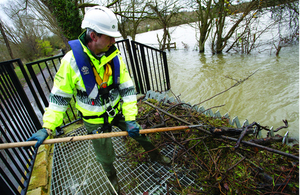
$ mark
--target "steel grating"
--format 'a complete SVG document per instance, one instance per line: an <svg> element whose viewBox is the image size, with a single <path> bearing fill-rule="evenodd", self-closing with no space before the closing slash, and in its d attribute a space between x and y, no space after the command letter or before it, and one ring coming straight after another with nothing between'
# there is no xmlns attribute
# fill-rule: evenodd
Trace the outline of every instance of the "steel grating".
<svg viewBox="0 0 300 195"><path fill-rule="evenodd" d="M110 186L104 174L105 174L101 166L96 160L94 151L90 140L62 143L55 144L54 148L52 174L51 187L51 195L88 195L98 195L102 194L107 195L111 194L109 190ZM171 170L176 169L176 174L181 186L184 187L191 186L199 188L193 181L198 177L187 169L164 166L156 162L151 162L144 164L138 164L136 167L132 168L125 159L119 157L127 154L124 143L121 137L112 138L117 158L114 163L114 165L117 170L117 175L122 192L126 194L143 194L144 192L148 192L148 194L176 194L173 187L167 184L175 179L175 177ZM169 145L161 149L161 152L168 157L172 157L174 152L174 146ZM65 136L72 136L85 135L87 130L83 127L80 127ZM113 131L119 131L119 128L113 128Z"/></svg>

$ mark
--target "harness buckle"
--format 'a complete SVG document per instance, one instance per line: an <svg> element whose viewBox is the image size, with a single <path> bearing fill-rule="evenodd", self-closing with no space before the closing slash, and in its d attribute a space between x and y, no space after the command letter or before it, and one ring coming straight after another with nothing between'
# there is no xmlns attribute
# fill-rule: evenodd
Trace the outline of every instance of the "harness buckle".
<svg viewBox="0 0 300 195"><path fill-rule="evenodd" d="M113 106L109 106L106 110L106 114L107 113L109 117L114 118L116 116L116 112L115 111L112 107Z"/></svg>
<svg viewBox="0 0 300 195"><path fill-rule="evenodd" d="M104 106L106 110L106 112L109 117L114 118L116 115L115 109L111 106L110 101L107 102L109 102L109 106L107 108L106 105L106 101L104 98Z"/></svg>
<svg viewBox="0 0 300 195"><path fill-rule="evenodd" d="M107 82L103 82L100 84L100 88L106 88L107 86ZM101 86L104 85L103 87Z"/></svg>
<svg viewBox="0 0 300 195"><path fill-rule="evenodd" d="M99 134L103 133L103 129L100 127L98 128L97 129L92 131L91 134Z"/></svg>

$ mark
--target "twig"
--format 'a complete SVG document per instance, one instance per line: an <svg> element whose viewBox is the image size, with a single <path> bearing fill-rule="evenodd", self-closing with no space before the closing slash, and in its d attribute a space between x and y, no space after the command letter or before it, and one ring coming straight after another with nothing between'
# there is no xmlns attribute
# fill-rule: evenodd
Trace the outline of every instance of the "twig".
<svg viewBox="0 0 300 195"><path fill-rule="evenodd" d="M274 149L264 146L257 144L247 141L241 141L241 143L251 146L259 148L275 153L288 157L295 159L299 161L299 156L296 156L292 154L284 152ZM235 141L236 143L237 140L238 139L226 136L220 136L221 138L226 139L233 141Z"/></svg>
<svg viewBox="0 0 300 195"><path fill-rule="evenodd" d="M239 163L246 159L246 157L244 157L241 159L235 164L228 169L226 170L225 175L218 183L219 185L227 176L228 172L238 165Z"/></svg>
<svg viewBox="0 0 300 195"><path fill-rule="evenodd" d="M225 78L231 79L237 82L239 82L239 80L232 78L228 76L225 76Z"/></svg>
<svg viewBox="0 0 300 195"><path fill-rule="evenodd" d="M284 128L288 128L288 121L287 120L283 120L283 122L285 125L280 127L273 131L276 132Z"/></svg>
<svg viewBox="0 0 300 195"><path fill-rule="evenodd" d="M291 175L294 171L294 170L297 165L298 164L295 164L289 173L288 176L290 176L289 178L285 185L281 191L282 193L283 191L289 182L292 177L289 175ZM279 189L279 188L278 187L278 189Z"/></svg>
<svg viewBox="0 0 300 195"><path fill-rule="evenodd" d="M263 171L263 168L260 167L250 160L238 152L234 152L237 154L241 157L246 158L245 160L249 162L249 163L253 165L261 171Z"/></svg>
<svg viewBox="0 0 300 195"><path fill-rule="evenodd" d="M240 160L234 165L225 171L227 172L231 170L241 162L247 158L245 157L244 157Z"/></svg>
<svg viewBox="0 0 300 195"><path fill-rule="evenodd" d="M171 92L175 98L176 98L177 102L181 102L181 100L179 98L180 95L176 96L170 88L170 90Z"/></svg>
<svg viewBox="0 0 300 195"><path fill-rule="evenodd" d="M191 105L187 103L179 103L171 106L166 110L167 112L174 108L182 105L186 105L190 107L191 107Z"/></svg>
<svg viewBox="0 0 300 195"><path fill-rule="evenodd" d="M249 127L253 127L256 123L257 122L253 122L253 123L247 126L246 127L242 132L240 135L240 136L235 146L234 145L234 149L237 149L239 146L241 141L246 134L247 131Z"/></svg>
<svg viewBox="0 0 300 195"><path fill-rule="evenodd" d="M205 143L203 139L202 141L209 155L215 166L219 173L220 171L218 168L216 163L212 157L208 149L208 148Z"/></svg>
<svg viewBox="0 0 300 195"><path fill-rule="evenodd" d="M218 155L216 159L215 160L216 164L217 163L222 154L222 150L224 149L219 149L216 154L217 155ZM220 153L219 155L217 154ZM218 169L219 171L219 168Z"/></svg>
<svg viewBox="0 0 300 195"><path fill-rule="evenodd" d="M176 180L181 190L182 188L180 182L174 169L173 169L175 177L176 177Z"/></svg>
<svg viewBox="0 0 300 195"><path fill-rule="evenodd" d="M171 137L167 132L166 135L167 135L176 143L181 146L182 146L182 147L186 152L189 156L193 158L193 156L187 151L186 151L185 147L181 144L173 137ZM200 165L203 170L208 171L202 164L204 164L204 162L200 163L197 159L194 158L196 162ZM177 157L178 159L178 156Z"/></svg>
<svg viewBox="0 0 300 195"><path fill-rule="evenodd" d="M262 195L270 194L277 195L277 194L286 195L290 195L290 194L279 192L267 192Z"/></svg>
<svg viewBox="0 0 300 195"><path fill-rule="evenodd" d="M232 88L237 86L242 83L248 79L258 71L260 69L258 69L255 71L247 77L245 79L237 81L235 84L221 92L220 92L209 98L199 103L193 105L191 109L196 106L201 104L212 99L217 96L226 92Z"/></svg>
<svg viewBox="0 0 300 195"><path fill-rule="evenodd" d="M280 177L281 177L282 173L282 171L275 181L274 183L275 185ZM277 188L277 192L281 186L281 185ZM273 190L276 185L274 187L273 185L272 192Z"/></svg>
<svg viewBox="0 0 300 195"><path fill-rule="evenodd" d="M172 160L172 166L173 166L175 158L175 154L177 149L176 145L174 143L174 148Z"/></svg>
<svg viewBox="0 0 300 195"><path fill-rule="evenodd" d="M157 109L158 110L171 117L177 120L186 124L193 125L193 124L182 119L177 117L172 114L171 114L164 110L159 108L156 106L146 101L145 102L145 103L152 107ZM196 129L200 130L208 134L212 134L210 132L202 128L197 127Z"/></svg>
<svg viewBox="0 0 300 195"><path fill-rule="evenodd" d="M203 140L201 140L199 141L191 147L189 149L185 150L186 151L180 154L180 155L175 158L177 158L181 157L183 154L187 153L197 145Z"/></svg>
<svg viewBox="0 0 300 195"><path fill-rule="evenodd" d="M271 130L267 128L268 127L262 126L259 124L255 122L253 122L253 123L247 126L246 126L245 130L243 130L234 148L237 149L239 146L241 141L245 135L248 129L249 128L254 126L255 125L259 128L258 131L261 129L263 129L269 131ZM287 120L283 120L283 121L285 125L286 126L282 126L276 129L274 132L276 132L283 128L287 128L288 127L288 123Z"/></svg>
<svg viewBox="0 0 300 195"><path fill-rule="evenodd" d="M198 159L202 162L201 163L205 165L210 174L212 174L208 167L198 156L192 149L191 151L197 158ZM199 165L199 162L197 160L196 161ZM201 165L202 164L200 164L200 165ZM201 166L201 168L202 168L202 167Z"/></svg>
<svg viewBox="0 0 300 195"><path fill-rule="evenodd" d="M204 139L210 136L207 135L206 136L195 138L187 139L182 141L181 143L184 142L188 142L193 140Z"/></svg>

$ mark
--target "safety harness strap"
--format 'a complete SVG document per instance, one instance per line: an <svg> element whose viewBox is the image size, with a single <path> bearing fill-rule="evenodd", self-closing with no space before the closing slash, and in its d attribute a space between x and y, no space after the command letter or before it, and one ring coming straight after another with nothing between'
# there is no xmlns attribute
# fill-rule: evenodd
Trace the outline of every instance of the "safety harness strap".
<svg viewBox="0 0 300 195"><path fill-rule="evenodd" d="M93 65L91 65L89 58L86 53L83 52L83 49L81 44L79 40L77 38L76 40L72 40L68 42L73 52L74 58L75 56L76 63L80 71L83 81L85 85L87 94L90 99L95 99L100 95L107 94L111 88L117 88L120 83L120 64L118 56L115 56L110 62L105 65L105 70L104 75L102 80L98 73L96 69ZM103 88L107 87L107 83L108 79L113 73L113 83L109 90L101 90ZM97 85L97 83L100 87L99 91Z"/></svg>
<svg viewBox="0 0 300 195"><path fill-rule="evenodd" d="M103 75L103 80L102 80L97 71L95 67L96 66L92 66L95 77L97 84L101 87L99 88L103 88L107 87L107 82L110 75L111 77L112 73L112 69L110 64L108 62L105 66L104 77Z"/></svg>
<svg viewBox="0 0 300 195"><path fill-rule="evenodd" d="M96 82L95 79L91 65L89 61L89 57L83 51L82 45L81 44L79 40L78 39L76 40L72 40L68 42L73 52L74 58L75 56L76 63L80 71L80 73L84 82L87 94L90 99L96 99L98 96L98 87Z"/></svg>
<svg viewBox="0 0 300 195"><path fill-rule="evenodd" d="M114 116L116 115L115 110L116 109L118 108L120 102L118 102L115 106L111 107L113 106L109 106L106 111L105 113L104 111L104 113L100 115L85 116L84 117L80 111L79 111L82 117L82 118L87 119L91 119L100 118L104 117L104 121L106 117L107 119L109 115L110 116ZM104 122L105 124L105 121Z"/></svg>

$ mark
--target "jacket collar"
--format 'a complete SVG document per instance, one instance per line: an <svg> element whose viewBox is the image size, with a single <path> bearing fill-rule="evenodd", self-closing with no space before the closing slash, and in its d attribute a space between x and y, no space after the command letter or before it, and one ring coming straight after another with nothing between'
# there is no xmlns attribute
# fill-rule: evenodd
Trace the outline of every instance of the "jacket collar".
<svg viewBox="0 0 300 195"><path fill-rule="evenodd" d="M84 31L80 34L78 38L80 41L84 49L84 53L85 51L90 57L91 55L98 60L100 60L102 56L106 56L107 57L109 56L117 50L117 49L114 44L110 47L108 51L103 54L99 56L95 55L87 46L85 38L86 34L86 30Z"/></svg>

